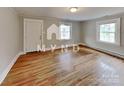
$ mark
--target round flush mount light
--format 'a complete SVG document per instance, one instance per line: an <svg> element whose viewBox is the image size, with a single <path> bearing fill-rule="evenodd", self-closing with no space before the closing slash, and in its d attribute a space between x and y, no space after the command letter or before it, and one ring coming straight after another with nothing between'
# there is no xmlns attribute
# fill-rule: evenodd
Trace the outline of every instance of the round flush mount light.
<svg viewBox="0 0 124 93"><path fill-rule="evenodd" d="M75 13L73 12L77 12L78 8L76 7L71 7L70 10L70 12Z"/></svg>

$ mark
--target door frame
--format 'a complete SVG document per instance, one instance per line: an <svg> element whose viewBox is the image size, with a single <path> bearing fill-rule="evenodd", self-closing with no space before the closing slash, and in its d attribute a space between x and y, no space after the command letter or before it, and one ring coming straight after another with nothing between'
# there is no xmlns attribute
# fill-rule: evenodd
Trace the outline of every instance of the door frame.
<svg viewBox="0 0 124 93"><path fill-rule="evenodd" d="M26 21L32 21L41 22L42 25L41 30L41 44L42 46L44 42L43 41L43 20L39 19L35 19L25 18L23 20L23 51L26 55L27 50L26 52L26 38L27 40L26 35Z"/></svg>

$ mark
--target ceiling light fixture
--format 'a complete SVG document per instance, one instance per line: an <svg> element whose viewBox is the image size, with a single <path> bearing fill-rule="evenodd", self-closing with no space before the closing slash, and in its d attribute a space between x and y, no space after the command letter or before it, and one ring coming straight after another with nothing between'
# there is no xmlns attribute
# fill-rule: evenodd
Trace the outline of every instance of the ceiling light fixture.
<svg viewBox="0 0 124 93"><path fill-rule="evenodd" d="M76 7L71 7L70 10L70 12L75 13L73 12L77 12L78 8Z"/></svg>

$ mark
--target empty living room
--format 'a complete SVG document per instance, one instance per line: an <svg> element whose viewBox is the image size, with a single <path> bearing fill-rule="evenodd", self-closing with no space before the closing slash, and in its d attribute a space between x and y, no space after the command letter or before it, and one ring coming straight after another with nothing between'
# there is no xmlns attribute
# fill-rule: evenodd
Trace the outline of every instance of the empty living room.
<svg viewBox="0 0 124 93"><path fill-rule="evenodd" d="M123 86L124 84L124 7L0 7L0 85L3 86Z"/></svg>

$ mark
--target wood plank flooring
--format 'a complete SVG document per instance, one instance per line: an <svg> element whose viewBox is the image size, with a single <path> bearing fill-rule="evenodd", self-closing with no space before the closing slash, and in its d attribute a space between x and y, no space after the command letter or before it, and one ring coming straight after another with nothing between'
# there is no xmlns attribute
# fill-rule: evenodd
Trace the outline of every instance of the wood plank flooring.
<svg viewBox="0 0 124 93"><path fill-rule="evenodd" d="M61 53L61 51L59 50L54 51L56 52L49 52L41 53L39 52L29 53L25 55L20 56L20 57L10 71L2 84L2 86L16 86L14 85L21 86L46 86L50 85L55 86L59 85L66 86L68 85L73 86L77 86L81 85L85 86L90 85L101 85L105 86L114 85L124 85L124 60L118 59L108 55L98 52L94 50L88 49L90 48L81 47L80 51L76 52L72 52L70 48L70 51Z"/></svg>

